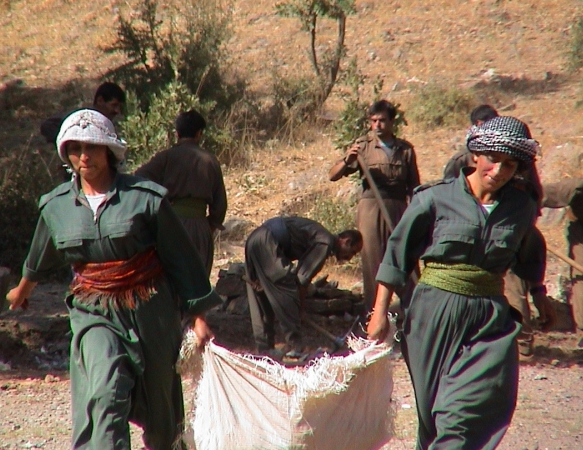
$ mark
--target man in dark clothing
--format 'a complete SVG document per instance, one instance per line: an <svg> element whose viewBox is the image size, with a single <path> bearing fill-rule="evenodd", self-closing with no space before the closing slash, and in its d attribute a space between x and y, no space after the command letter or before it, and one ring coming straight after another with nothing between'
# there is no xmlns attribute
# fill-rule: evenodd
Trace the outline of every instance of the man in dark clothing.
<svg viewBox="0 0 583 450"><path fill-rule="evenodd" d="M90 108L98 111L105 116L111 121L121 113L126 99L125 93L119 85L111 82L103 82L97 89L94 95L93 103ZM49 144L55 144L57 136L63 120L72 112L58 114L50 117L41 123L40 129L41 133Z"/></svg>
<svg viewBox="0 0 583 450"><path fill-rule="evenodd" d="M172 147L156 154L145 164L136 171L136 175L144 177L165 187L168 191L167 196L203 260L208 276L211 272L214 254L213 233L218 229L224 229L222 224L225 218L227 207L227 197L221 167L215 155L199 146L206 121L195 109L179 114L176 120L176 131L179 142Z"/></svg>
<svg viewBox="0 0 583 450"><path fill-rule="evenodd" d="M450 178L458 178L461 168L474 166L473 158L471 153L465 146L460 150L454 154L445 166L443 178L445 179ZM470 117L472 125L480 125L486 121L498 116L496 109L491 106L486 104L482 104L472 110Z"/></svg>
<svg viewBox="0 0 583 450"><path fill-rule="evenodd" d="M306 290L312 279L322 268L327 258L334 255L339 262L348 261L362 249L362 235L357 230L346 230L335 236L314 220L298 217L277 217L268 220L250 234L245 244L245 258L247 282L247 292L254 335L259 353L266 353L273 349L275 335L274 320L278 320L285 337L285 341L293 352L297 354L301 351L300 308L306 294ZM298 261L294 266L293 261Z"/></svg>
<svg viewBox="0 0 583 450"><path fill-rule="evenodd" d="M416 157L412 144L394 135L394 126L397 110L389 101L382 100L372 104L368 111L371 132L365 136L358 138L347 151L343 159L338 160L329 171L329 180L335 181L358 171L362 177L363 171L357 159L359 155L366 164L378 188L391 223L386 223L379 205L367 180L363 178L363 189L357 210L357 227L363 236L363 247L361 256L363 276L363 292L364 300L368 313L372 309L376 286L375 276L385 252L387 241L406 208L414 190L420 183ZM402 300L409 289L399 288L397 294Z"/></svg>

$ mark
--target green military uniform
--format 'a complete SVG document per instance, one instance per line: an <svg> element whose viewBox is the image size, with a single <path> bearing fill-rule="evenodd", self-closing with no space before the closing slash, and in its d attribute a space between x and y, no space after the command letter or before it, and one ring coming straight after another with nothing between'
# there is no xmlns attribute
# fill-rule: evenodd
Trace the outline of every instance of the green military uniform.
<svg viewBox="0 0 583 450"><path fill-rule="evenodd" d="M404 140L395 138L393 145L389 148L385 147L374 133L370 133L356 140L361 147L360 154L369 168L371 175L377 186L389 215L391 223L387 223L384 219L377 201L366 179L362 183L363 191L357 207L357 227L363 237L363 247L361 253L364 299L368 311L372 310L376 289L375 275L384 255L388 238L406 209L414 188L418 186L420 178L416 161L416 157L412 144ZM344 177L358 171L362 171L357 161L345 168ZM405 289L397 291L401 298L405 293Z"/></svg>
<svg viewBox="0 0 583 450"><path fill-rule="evenodd" d="M210 275L213 263L214 252L213 229L223 229L222 224L225 218L227 207L227 197L221 167L215 155L203 149L189 139L185 139L174 146L158 153L149 161L136 171L136 175L149 179L165 187L168 191L167 196L179 217L192 241L202 257L208 275Z"/></svg>
<svg viewBox="0 0 583 450"><path fill-rule="evenodd" d="M245 260L247 277L253 283L259 283L261 290L254 290L251 282L246 285L254 336L259 350L264 351L274 348L274 319L278 320L287 342L294 347L301 346L300 319L300 300L297 286L307 286L311 280L321 269L328 257L334 254L336 237L318 223L309 219L298 217L278 217L267 221L249 235L245 247Z"/></svg>
<svg viewBox="0 0 583 450"><path fill-rule="evenodd" d="M544 196L542 206L552 208L569 207L569 222L567 226L567 238L569 249L569 256L579 264L583 264L583 179L569 179L550 184L545 184L543 187ZM574 322L576 326L579 330L583 331L583 274L575 269L571 267L571 276L572 288L570 298Z"/></svg>
<svg viewBox="0 0 583 450"><path fill-rule="evenodd" d="M111 302L103 306L98 298L90 302L71 295L66 298L73 335L71 346L71 374L73 433L72 448L88 450L126 450L130 448L128 419L143 427L145 445L151 450L169 450L180 437L184 419L181 381L174 368L182 338L181 317L185 315L199 314L220 302L220 298L211 288L201 260L164 195L166 191L154 183L119 173L95 217L76 181L63 184L41 198L39 221L23 271L24 277L32 281L41 281L53 270L67 263L98 263L127 260L154 247L165 273L156 283L155 291L148 300L138 300L135 309L117 307Z"/></svg>
<svg viewBox="0 0 583 450"><path fill-rule="evenodd" d="M532 354L533 337L533 333L531 312L528 300L529 284L515 274L511 268L507 272L504 278L505 291L504 292L511 306L518 310L522 316L523 331L518 338L521 353L528 355ZM449 160L444 169L443 178L445 179L458 177L463 167L474 167L473 155L469 150L465 149L459 151ZM539 259L544 265L542 269L543 274L546 268L546 243L544 237L540 231L535 228L533 238L529 240L529 245L533 246L532 251L540 251ZM532 191L534 197L539 197L540 181L536 168L532 167L525 177L529 184L527 187ZM540 197L536 200L540 201Z"/></svg>
<svg viewBox="0 0 583 450"><path fill-rule="evenodd" d="M418 449L493 449L500 441L510 423L516 403L518 380L518 360L516 340L521 325L512 317L512 309L503 295L501 277L511 265L519 277L538 282L542 276L539 254L530 252L533 247L524 245L530 236L537 210L536 204L528 194L509 184L500 190L492 211L489 215L471 193L464 175L419 190L390 238L387 251L378 272L377 281L401 287L420 259L424 264L467 265L479 268L499 280L499 295L472 295L456 293L424 282L422 277L405 309L403 328L403 353L410 372L415 392L419 418ZM475 169L462 169L466 176Z"/></svg>

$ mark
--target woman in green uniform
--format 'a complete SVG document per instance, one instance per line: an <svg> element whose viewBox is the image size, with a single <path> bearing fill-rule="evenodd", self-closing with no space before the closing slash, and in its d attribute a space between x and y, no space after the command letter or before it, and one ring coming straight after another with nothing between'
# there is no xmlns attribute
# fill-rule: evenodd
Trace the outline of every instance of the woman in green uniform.
<svg viewBox="0 0 583 450"><path fill-rule="evenodd" d="M182 319L189 318L202 346L213 336L204 319L204 311L219 303L221 298L211 289L202 261L164 195L166 191L158 185L140 178L119 173L126 151L125 143L117 138L112 122L96 110L80 110L65 118L57 138L58 155L73 172L73 178L40 199L40 216L20 282L7 296L12 309L26 306L28 297L36 284L52 271L69 263L74 273L70 294L66 299L73 333L70 360L73 426L72 449L125 450L130 449L129 420L141 426L146 447L151 450L179 449L184 417L181 381L174 368L182 338Z"/></svg>
<svg viewBox="0 0 583 450"><path fill-rule="evenodd" d="M518 358L516 337L520 329L520 318L514 315L503 293L503 277L509 266L523 279L538 282L543 276L538 254L527 243L531 236L537 209L536 201L511 181L518 170L526 170L535 158L538 143L531 139L526 125L517 119L503 116L472 127L467 138L468 149L472 152L476 167L464 168L458 178L445 180L417 190L409 207L389 240L387 250L377 275L378 284L374 310L367 329L370 338L383 340L388 330L387 311L395 286L403 286L419 259L425 266L410 303L404 306L403 351L415 391L419 422L417 449L493 449L498 445L510 423L516 403L518 380Z"/></svg>

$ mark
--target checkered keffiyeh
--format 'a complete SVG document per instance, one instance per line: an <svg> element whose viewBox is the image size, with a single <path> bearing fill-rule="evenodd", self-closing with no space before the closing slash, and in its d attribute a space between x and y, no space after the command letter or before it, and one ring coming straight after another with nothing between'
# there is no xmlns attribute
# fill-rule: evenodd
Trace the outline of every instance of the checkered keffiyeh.
<svg viewBox="0 0 583 450"><path fill-rule="evenodd" d="M526 124L513 117L507 116L498 116L487 121L480 125L475 125L470 128L466 140L468 149L472 152L499 152L507 154L514 159L529 162L533 162L538 152L539 146L538 142L532 138L529 130Z"/></svg>

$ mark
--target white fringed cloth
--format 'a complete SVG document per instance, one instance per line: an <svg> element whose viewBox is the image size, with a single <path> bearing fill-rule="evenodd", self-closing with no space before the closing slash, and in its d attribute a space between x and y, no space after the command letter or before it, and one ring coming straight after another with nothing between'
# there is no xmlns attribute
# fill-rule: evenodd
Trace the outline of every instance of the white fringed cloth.
<svg viewBox="0 0 583 450"><path fill-rule="evenodd" d="M368 450L379 449L392 438L394 411L391 404L392 383L391 342L379 344L361 339L349 339L349 347L354 351L346 356L322 356L302 367L289 368L269 360L234 353L211 342L205 349L202 357L193 350L196 337L192 330L186 334L180 357L179 372L197 381L192 427L184 439L197 450Z"/></svg>

